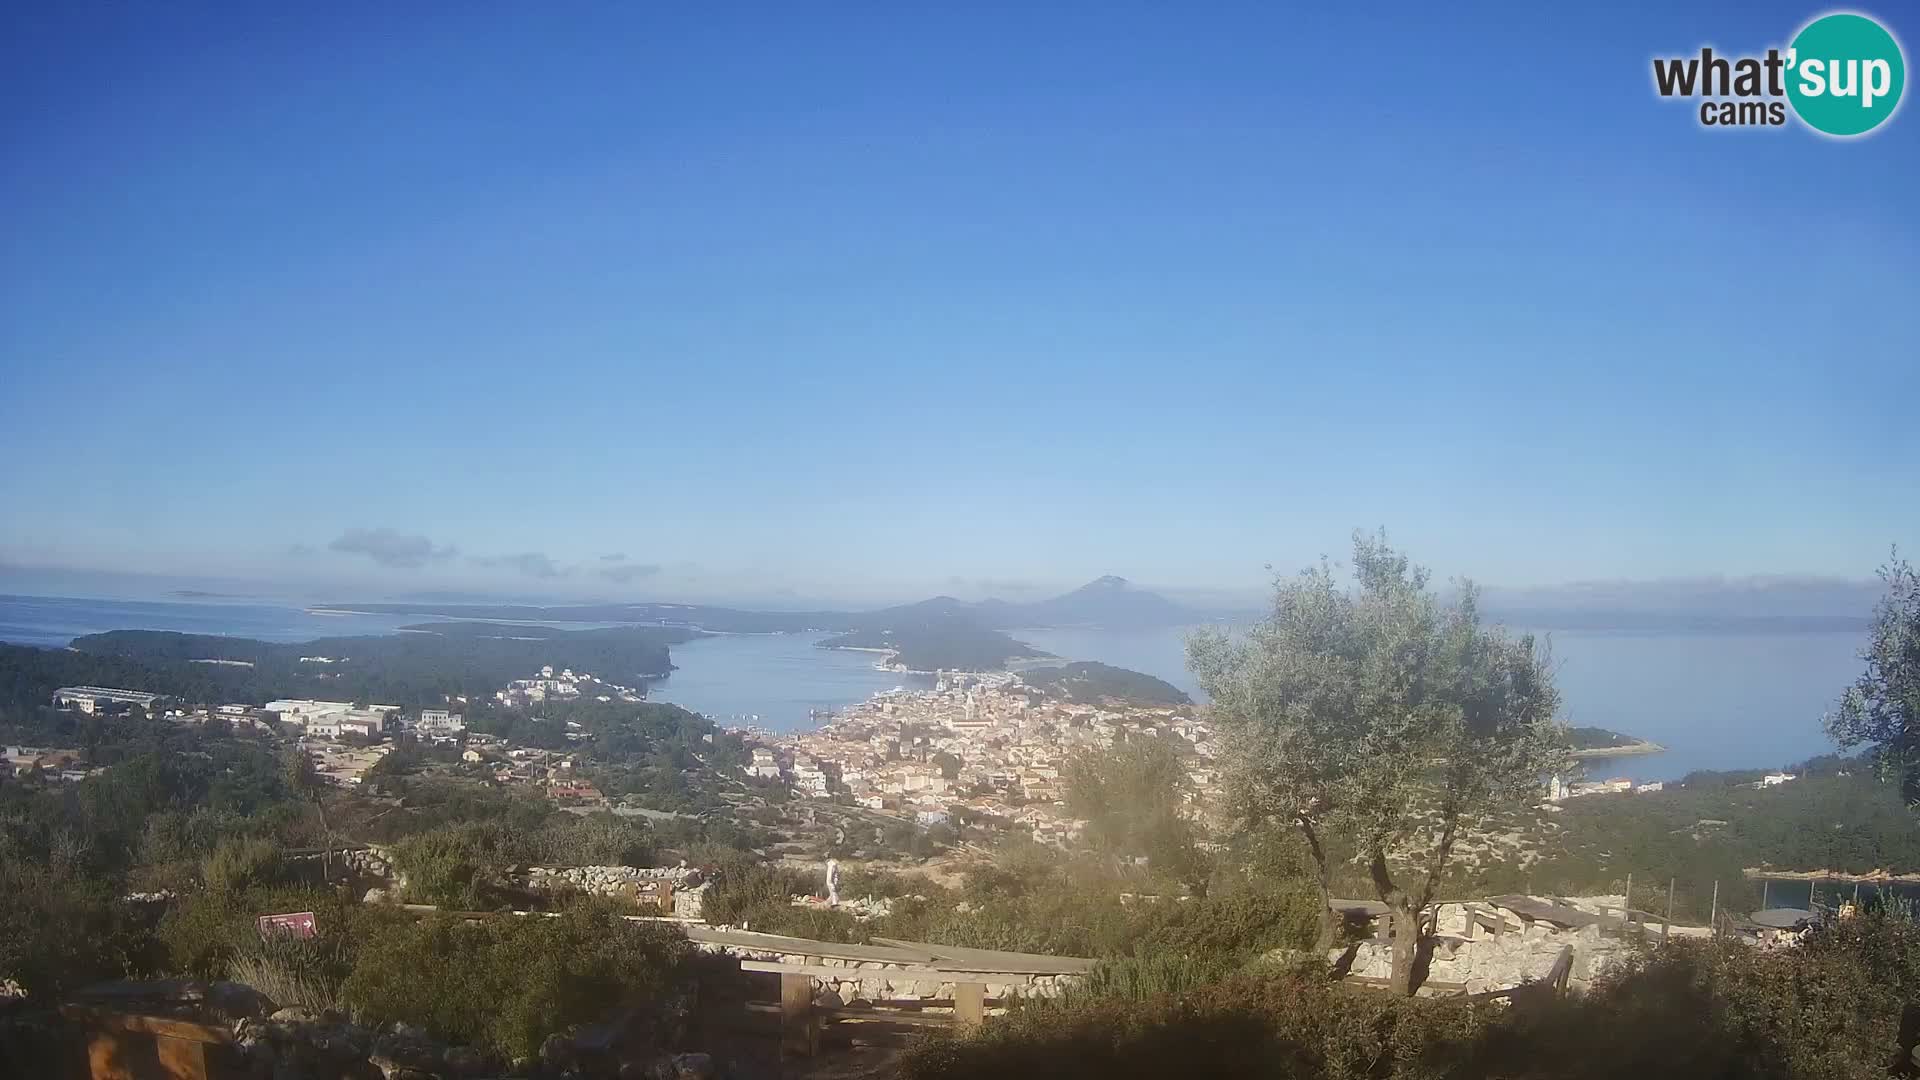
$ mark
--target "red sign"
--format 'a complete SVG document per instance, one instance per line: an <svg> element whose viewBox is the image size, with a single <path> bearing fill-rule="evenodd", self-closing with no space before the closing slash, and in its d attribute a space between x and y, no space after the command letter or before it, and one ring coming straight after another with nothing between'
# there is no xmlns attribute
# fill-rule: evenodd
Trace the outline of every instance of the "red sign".
<svg viewBox="0 0 1920 1080"><path fill-rule="evenodd" d="M317 930L316 918L312 911L259 916L258 921L259 932L264 936L277 933L303 939L315 937Z"/></svg>

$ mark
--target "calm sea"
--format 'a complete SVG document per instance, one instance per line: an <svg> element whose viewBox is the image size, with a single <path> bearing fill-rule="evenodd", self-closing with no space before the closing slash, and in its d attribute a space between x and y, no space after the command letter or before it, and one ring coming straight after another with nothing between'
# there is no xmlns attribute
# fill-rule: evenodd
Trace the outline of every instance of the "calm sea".
<svg viewBox="0 0 1920 1080"><path fill-rule="evenodd" d="M402 626L433 621L425 617L363 614L312 614L300 608L247 602L176 602L0 595L0 641L43 646L68 644L74 637L120 629L143 629L241 637L278 642L297 642L321 637L389 633Z"/></svg>
<svg viewBox="0 0 1920 1080"><path fill-rule="evenodd" d="M1638 781L1677 778L1692 770L1774 767L1830 751L1819 719L1862 669L1857 654L1865 639L1857 632L1754 634L1560 631L1549 634L1569 723L1610 728L1664 744L1667 754L1587 762L1590 776L1627 776ZM754 723L777 731L805 727L820 713L896 686L925 687L928 678L877 670L874 654L816 649L816 635L723 635L673 647L676 672L653 687L652 694L727 722ZM380 633L425 620L416 616L314 615L297 608L249 603L158 602L0 596L0 641L58 646L81 634L124 628L226 634L281 642L347 634ZM1155 675L1199 696L1184 663L1184 628L1148 631L1029 630L1014 635L1069 660L1095 660Z"/></svg>
<svg viewBox="0 0 1920 1080"><path fill-rule="evenodd" d="M1693 770L1777 767L1834 750L1821 731L1820 719L1863 668L1858 656L1866 637L1860 632L1732 633L1536 631L1549 642L1563 700L1563 717L1570 725L1604 727L1667 746L1666 754L1586 761L1586 772L1593 777L1627 776L1638 782L1676 779ZM1184 666L1184 630L1113 632L1078 630L1016 631L1016 637L1068 659L1098 660L1156 675L1197 696L1200 692Z"/></svg>
<svg viewBox="0 0 1920 1080"><path fill-rule="evenodd" d="M774 730L793 730L813 726L818 715L896 687L930 689L933 677L882 670L874 666L879 654L816 648L815 643L830 635L821 634L717 635L671 647L674 673L649 685L649 698L675 703L726 724L758 726Z"/></svg>

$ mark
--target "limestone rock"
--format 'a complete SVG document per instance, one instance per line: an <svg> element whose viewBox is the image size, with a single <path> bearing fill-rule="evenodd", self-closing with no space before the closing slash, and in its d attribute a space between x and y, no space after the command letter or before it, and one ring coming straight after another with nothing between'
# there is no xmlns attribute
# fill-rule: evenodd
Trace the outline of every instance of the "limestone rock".
<svg viewBox="0 0 1920 1080"><path fill-rule="evenodd" d="M454 1046L446 1049L442 1055L442 1067L444 1072L456 1077L472 1076L486 1070L487 1058L472 1047Z"/></svg>
<svg viewBox="0 0 1920 1080"><path fill-rule="evenodd" d="M406 1034L390 1034L381 1036L374 1041L369 1061L390 1080L399 1072L426 1073L437 1073L443 1061L439 1048L427 1040Z"/></svg>
<svg viewBox="0 0 1920 1080"><path fill-rule="evenodd" d="M542 1043L539 1050L539 1060L551 1068L563 1068L573 1062L575 1049L571 1039L566 1036L557 1033L548 1036Z"/></svg>
<svg viewBox="0 0 1920 1080"><path fill-rule="evenodd" d="M683 1053L675 1056L672 1060L675 1080L715 1080L718 1074L715 1064L710 1055L703 1053Z"/></svg>

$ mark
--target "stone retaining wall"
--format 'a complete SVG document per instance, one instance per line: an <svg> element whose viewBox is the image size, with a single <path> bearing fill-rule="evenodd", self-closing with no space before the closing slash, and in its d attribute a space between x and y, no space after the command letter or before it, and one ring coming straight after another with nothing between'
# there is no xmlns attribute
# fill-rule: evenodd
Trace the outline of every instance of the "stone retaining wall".
<svg viewBox="0 0 1920 1080"><path fill-rule="evenodd" d="M552 891L573 890L599 896L631 897L639 887L663 881L672 885L673 915L678 918L699 920L706 886L697 870L686 867L660 867L638 868L620 865L554 868L532 867L527 870L528 883L536 888Z"/></svg>
<svg viewBox="0 0 1920 1080"><path fill-rule="evenodd" d="M707 943L696 943L704 950L724 953L744 959L837 969L845 974L813 975L815 992L835 992L843 1002L916 999L929 1000L952 1000L958 982L983 982L987 998L1050 997L1060 994L1067 983L1082 977L1074 974L1022 974L1018 973L941 971L937 979L927 976L927 964L848 959L745 949Z"/></svg>
<svg viewBox="0 0 1920 1080"><path fill-rule="evenodd" d="M1504 930L1497 935L1483 927L1474 927L1469 939L1469 910L1462 904L1443 904L1437 909L1437 943L1428 975L1429 981L1465 984L1469 993L1494 991L1545 978L1564 946L1573 947L1573 965L1569 980L1572 987L1583 991L1593 979L1631 954L1636 945L1626 937L1604 935L1598 925L1566 931L1541 922L1526 923L1516 912L1483 903L1475 907L1502 920ZM1390 977L1392 964L1391 944L1383 940L1361 943L1350 971L1351 975L1382 978ZM1332 955L1337 958L1344 950L1334 950Z"/></svg>

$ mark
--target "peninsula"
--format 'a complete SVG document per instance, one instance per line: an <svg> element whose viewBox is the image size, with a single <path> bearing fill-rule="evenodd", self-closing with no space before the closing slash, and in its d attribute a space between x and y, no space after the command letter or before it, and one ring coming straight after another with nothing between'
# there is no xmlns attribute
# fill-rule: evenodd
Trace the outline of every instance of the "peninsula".
<svg viewBox="0 0 1920 1080"><path fill-rule="evenodd" d="M1575 727L1568 731L1575 758L1607 758L1627 756L1645 756L1664 752L1667 748L1657 743L1597 727Z"/></svg>

